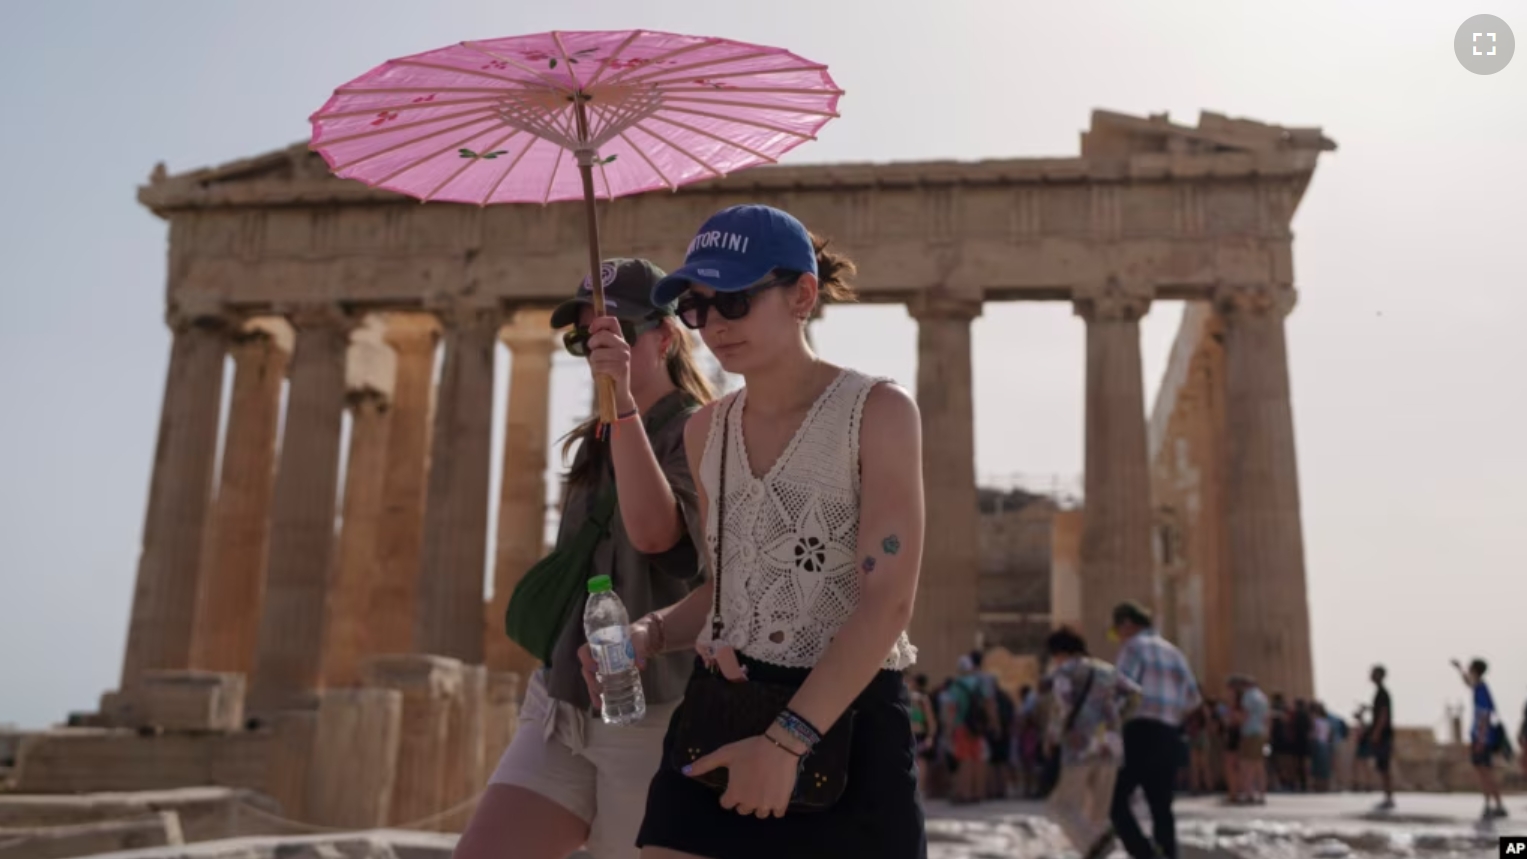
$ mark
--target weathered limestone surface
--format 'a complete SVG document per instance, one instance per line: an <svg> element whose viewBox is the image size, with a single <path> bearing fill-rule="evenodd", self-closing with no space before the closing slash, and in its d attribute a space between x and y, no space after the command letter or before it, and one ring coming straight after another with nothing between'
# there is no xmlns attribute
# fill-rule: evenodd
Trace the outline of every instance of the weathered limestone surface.
<svg viewBox="0 0 1527 859"><path fill-rule="evenodd" d="M382 498L381 487L385 473L384 462L389 424L388 406L380 393L367 390L349 394L351 421L350 449L347 467L343 522L333 577L329 586L324 627L322 682L329 687L353 686L357 682L359 661L369 652L370 605L371 591L377 580L376 546Z"/></svg>
<svg viewBox="0 0 1527 859"><path fill-rule="evenodd" d="M346 347L352 320L327 307L304 307L292 315L297 334L281 453L273 499L270 549L254 673L247 706L252 712L265 713L286 707L315 707L321 672L323 615L334 542L335 512L344 396Z"/></svg>
<svg viewBox="0 0 1527 859"><path fill-rule="evenodd" d="M978 602L984 647L1001 648L1014 653L1036 653L1051 628L1051 593L1053 520L1058 508L1053 500L1020 492L1001 493L983 487L981 494L980 534L981 571L978 584Z"/></svg>
<svg viewBox="0 0 1527 859"><path fill-rule="evenodd" d="M1150 540L1151 503L1142 369L1140 361L1139 320L1149 306L1150 292L1111 281L1082 293L1076 300L1076 312L1087 321L1086 373L1085 518L1081 546L1083 629L1090 651L1111 660L1118 647L1107 638L1113 607L1123 600L1135 600L1149 607L1154 603Z"/></svg>
<svg viewBox="0 0 1527 859"><path fill-rule="evenodd" d="M129 688L143 671L151 669L183 669L190 668L198 574L212 486L227 339L226 321L216 316L174 312L170 319L173 337L143 537L120 686Z"/></svg>
<svg viewBox="0 0 1527 859"><path fill-rule="evenodd" d="M974 427L970 325L981 309L980 302L925 292L908 309L918 323L918 371L916 395L922 420L922 470L926 502L924 550L915 612L909 634L919 653L919 665L934 681L954 671L959 656L973 650L979 622L977 592L980 561L975 474Z"/></svg>
<svg viewBox="0 0 1527 859"><path fill-rule="evenodd" d="M269 541L270 506L274 482L281 395L294 336L288 323L276 318L262 318L246 323L233 340L234 380L227 421L219 491L199 577L192 668L248 674L253 668Z"/></svg>
<svg viewBox="0 0 1527 859"><path fill-rule="evenodd" d="M1229 445L1225 503L1233 590L1233 657L1237 670L1254 674L1265 689L1280 690L1291 697L1311 697L1314 691L1307 591L1284 318L1294 306L1294 289L1274 283L1224 286L1214 301L1225 322L1226 416Z"/></svg>
<svg viewBox="0 0 1527 859"><path fill-rule="evenodd" d="M363 682L368 687L396 690L402 694L402 725L394 788L389 811L389 825L397 825L420 820L447 809L452 791L447 761L451 735L452 713L463 694L463 666L458 660L425 655L378 656L362 666Z"/></svg>
<svg viewBox="0 0 1527 859"><path fill-rule="evenodd" d="M1161 298L1204 297L1217 280L1292 279L1290 219L1321 152L1335 147L1315 129L1287 129L1202 114L1197 128L1096 110L1090 132L1124 143L1083 150L1083 157L988 161L765 167L666 193L639 195L599 206L604 246L673 269L696 226L719 207L744 200L781 206L838 243L858 264L867 301L897 301L930 286L987 291L988 299L1066 299L1073 287L1134 270L1158 283ZM195 219L196 245L171 272L170 293L214 294L226 300L251 304L299 299L316 283L339 285L351 300L377 305L418 306L444 287L484 299L551 305L584 268L585 217L581 204L475 207L427 205L328 176L323 161L302 146L221 167L168 177L140 189L139 201L170 218Z"/></svg>
<svg viewBox="0 0 1527 859"><path fill-rule="evenodd" d="M1051 544L1051 605L1052 623L1057 626L1065 625L1078 629L1082 627L1084 598L1081 574L1081 539L1084 528L1085 512L1081 510L1058 511L1054 517Z"/></svg>
<svg viewBox="0 0 1527 859"><path fill-rule="evenodd" d="M494 349L502 316L493 309L454 307L445 314L445 354L432 442L417 604L415 648L420 652L454 658L469 664L483 663L484 569L486 549Z"/></svg>
<svg viewBox="0 0 1527 859"><path fill-rule="evenodd" d="M160 850L147 849L124 853L102 854L94 859L450 859L457 839L456 835L398 830L374 830L317 834L298 833L237 838L167 848Z"/></svg>
<svg viewBox="0 0 1527 859"><path fill-rule="evenodd" d="M60 795L0 793L0 830L43 829L139 818L163 812L175 813L185 840L191 842L228 838L266 831L260 813L276 815L280 810L273 800L259 792L242 788L220 787L193 787L182 789ZM0 835L0 842L9 836Z"/></svg>
<svg viewBox="0 0 1527 859"><path fill-rule="evenodd" d="M484 785L503 753L508 746L518 726L518 703L520 699L521 675L513 672L498 672L490 671L487 676L484 712L483 766L476 783Z"/></svg>
<svg viewBox="0 0 1527 859"><path fill-rule="evenodd" d="M439 324L431 314L387 314L386 341L397 357L378 528L376 579L370 590L366 656L413 652L419 567L424 521L425 485L433 410L435 354L439 336Z"/></svg>
<svg viewBox="0 0 1527 859"><path fill-rule="evenodd" d="M488 672L484 666L462 666L460 695L451 701L445 764L445 807L455 806L476 795L484 786L485 727L487 716L487 688ZM472 809L468 808L442 819L429 828L445 831L461 831L470 818Z"/></svg>
<svg viewBox="0 0 1527 859"><path fill-rule="evenodd" d="M391 415L389 405L397 365L393 351L383 342L383 321L374 315L352 334L346 365L347 400L352 418L341 531L332 578L328 586L323 649L323 683L330 688L356 685L360 659L369 652L371 590L377 581L378 526L382 510L386 458Z"/></svg>
<svg viewBox="0 0 1527 859"><path fill-rule="evenodd" d="M240 730L243 726L245 679L242 674L199 671L149 671L142 674L138 683L126 690L108 693L102 697L101 713L111 725L122 727L151 727L165 730L227 732Z"/></svg>
<svg viewBox="0 0 1527 859"><path fill-rule="evenodd" d="M311 764L304 821L322 826L361 829L380 827L388 823L388 811L394 789L402 724L403 694L393 689L330 689L322 692Z"/></svg>
<svg viewBox="0 0 1527 859"><path fill-rule="evenodd" d="M504 634L504 618L510 595L525 572L543 557L545 539L547 454L549 437L552 355L558 343L550 327L550 311L519 311L512 324L499 333L510 351L511 361L494 572L494 589L485 620L485 645L487 665L495 671L515 671L526 675L537 666L536 660Z"/></svg>
<svg viewBox="0 0 1527 859"><path fill-rule="evenodd" d="M0 859L61 859L124 850L183 845L185 841L178 817L174 811L158 811L127 819L121 819L43 828L7 829L0 832Z"/></svg>
<svg viewBox="0 0 1527 859"><path fill-rule="evenodd" d="M1156 512L1154 544L1158 594L1162 608L1161 631L1181 648L1205 689L1222 690L1232 667L1232 583L1229 577L1223 500L1226 460L1225 387L1222 321L1207 301L1186 304L1184 316L1152 414L1149 442L1153 468L1152 491Z"/></svg>
<svg viewBox="0 0 1527 859"><path fill-rule="evenodd" d="M284 817L300 820L308 808L310 765L314 758L319 713L315 709L280 712L270 718L269 738L265 751L264 792L271 796L285 812Z"/></svg>
<svg viewBox="0 0 1527 859"><path fill-rule="evenodd" d="M144 737L132 730L104 729L60 729L26 736L18 757L15 791L19 793L49 794L172 789L218 784L266 791L273 735L269 731L234 734L168 734Z"/></svg>

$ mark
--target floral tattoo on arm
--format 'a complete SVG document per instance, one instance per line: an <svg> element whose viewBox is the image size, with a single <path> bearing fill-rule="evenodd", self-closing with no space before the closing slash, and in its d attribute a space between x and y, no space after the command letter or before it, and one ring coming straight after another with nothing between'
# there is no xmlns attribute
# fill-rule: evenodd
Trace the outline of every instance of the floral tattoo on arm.
<svg viewBox="0 0 1527 859"><path fill-rule="evenodd" d="M889 555L894 555L898 553L901 546L899 538L893 534L884 538L881 543L882 551ZM877 561L873 555L866 555L861 563L861 570L867 574L874 571Z"/></svg>

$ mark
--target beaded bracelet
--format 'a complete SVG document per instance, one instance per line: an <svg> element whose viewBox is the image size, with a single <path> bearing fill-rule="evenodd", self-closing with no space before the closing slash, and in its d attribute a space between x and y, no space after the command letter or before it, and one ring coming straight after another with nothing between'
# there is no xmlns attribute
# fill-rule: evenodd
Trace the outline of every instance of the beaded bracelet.
<svg viewBox="0 0 1527 859"><path fill-rule="evenodd" d="M813 749L821 740L821 733L807 721L787 707L776 718L775 723L790 736L799 741L809 750Z"/></svg>

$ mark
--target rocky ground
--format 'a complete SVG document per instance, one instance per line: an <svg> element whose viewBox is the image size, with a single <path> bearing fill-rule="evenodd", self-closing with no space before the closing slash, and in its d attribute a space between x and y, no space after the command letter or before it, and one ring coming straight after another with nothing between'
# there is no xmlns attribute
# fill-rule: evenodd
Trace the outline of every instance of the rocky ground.
<svg viewBox="0 0 1527 859"><path fill-rule="evenodd" d="M1182 859L1377 859L1381 857L1414 857L1418 859L1458 859L1496 855L1498 835L1527 835L1527 802L1516 796L1507 802L1512 817L1487 826L1477 823L1482 804L1479 797L1459 794L1406 794L1398 797L1396 811L1373 812L1374 795L1334 795L1272 796L1265 807L1231 807L1209 798L1182 799L1177 804ZM953 807L937 802L929 805L930 859L1058 859L1069 854L1059 831L1045 820L1038 803L1004 802L972 807Z"/></svg>
<svg viewBox="0 0 1527 859"><path fill-rule="evenodd" d="M1401 794L1395 812L1374 813L1372 795L1274 796L1266 806L1251 808L1227 807L1212 799L1185 799L1178 802L1182 859L1439 859L1460 859L1496 855L1498 834L1527 835L1527 800L1514 796L1507 806L1513 818L1488 826L1478 824L1479 798L1460 794ZM309 836L259 836L97 855L97 859L434 859L449 859L455 836L431 833L379 830L364 832ZM971 807L934 802L928 806L930 859L1060 859L1070 855L1058 830L1043 817L1041 804L1026 802L997 802Z"/></svg>

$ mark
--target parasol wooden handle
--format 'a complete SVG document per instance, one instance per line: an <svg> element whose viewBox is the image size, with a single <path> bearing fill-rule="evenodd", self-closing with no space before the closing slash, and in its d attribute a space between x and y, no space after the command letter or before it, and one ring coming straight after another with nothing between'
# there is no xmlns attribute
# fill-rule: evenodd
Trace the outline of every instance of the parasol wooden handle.
<svg viewBox="0 0 1527 859"><path fill-rule="evenodd" d="M583 186L588 235L589 275L595 316L606 316L595 189L592 172L594 153L591 149L581 148L575 152ZM600 422L608 426L616 421L616 394L614 380L607 376L597 376L596 381L596 403ZM575 94L574 102L579 141L586 141L590 137L585 103L589 97L581 91Z"/></svg>
<svg viewBox="0 0 1527 859"><path fill-rule="evenodd" d="M600 375L597 379L597 407L600 421L605 424L613 424L616 419L616 407L615 403L616 393L614 381L611 377Z"/></svg>

